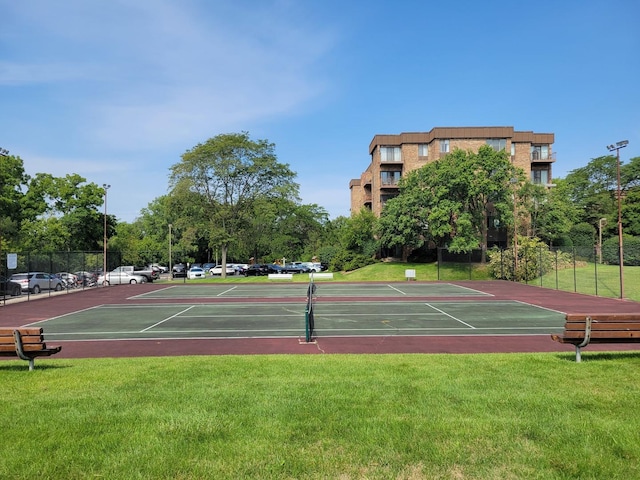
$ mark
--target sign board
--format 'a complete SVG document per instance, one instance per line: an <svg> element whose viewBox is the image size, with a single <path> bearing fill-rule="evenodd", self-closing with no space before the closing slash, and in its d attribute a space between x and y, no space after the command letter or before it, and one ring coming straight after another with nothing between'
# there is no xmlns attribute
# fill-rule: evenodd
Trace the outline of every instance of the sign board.
<svg viewBox="0 0 640 480"><path fill-rule="evenodd" d="M8 253L7 256L7 268L10 269L17 269L18 259L18 258L17 254L13 253Z"/></svg>

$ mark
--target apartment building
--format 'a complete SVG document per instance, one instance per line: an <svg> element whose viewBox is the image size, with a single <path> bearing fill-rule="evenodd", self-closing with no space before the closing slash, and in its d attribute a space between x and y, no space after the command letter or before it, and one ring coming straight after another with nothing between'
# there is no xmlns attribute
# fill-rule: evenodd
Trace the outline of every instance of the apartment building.
<svg viewBox="0 0 640 480"><path fill-rule="evenodd" d="M428 163L441 158L455 149L477 151L481 145L487 144L498 150L505 150L510 153L512 163L525 171L534 184L550 185L552 177L552 165L555 160L555 155L552 149L554 133L537 133L530 131L515 131L513 127L436 127L425 133L408 133L375 135L369 146L371 162L359 179L352 179L349 186L351 193L351 214L358 213L364 206L379 216L386 201L398 194L398 182L403 175Z"/></svg>

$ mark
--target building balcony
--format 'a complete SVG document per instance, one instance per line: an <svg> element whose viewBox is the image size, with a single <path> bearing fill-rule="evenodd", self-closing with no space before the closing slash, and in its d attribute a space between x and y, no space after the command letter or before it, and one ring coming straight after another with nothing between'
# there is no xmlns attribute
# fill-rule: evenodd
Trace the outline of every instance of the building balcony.
<svg viewBox="0 0 640 480"><path fill-rule="evenodd" d="M533 163L552 163L556 161L556 153L554 152L550 153L546 155L543 155L539 152L532 152L530 155L530 162Z"/></svg>

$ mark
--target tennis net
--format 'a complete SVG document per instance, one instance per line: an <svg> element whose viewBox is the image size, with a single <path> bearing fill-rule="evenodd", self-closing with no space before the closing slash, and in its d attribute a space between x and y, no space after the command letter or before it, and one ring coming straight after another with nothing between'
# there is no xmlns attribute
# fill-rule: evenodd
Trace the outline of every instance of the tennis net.
<svg viewBox="0 0 640 480"><path fill-rule="evenodd" d="M315 332L314 311L314 303L316 290L316 286L311 276L309 285L307 291L307 302L305 310L305 334L306 342L312 341L313 336Z"/></svg>

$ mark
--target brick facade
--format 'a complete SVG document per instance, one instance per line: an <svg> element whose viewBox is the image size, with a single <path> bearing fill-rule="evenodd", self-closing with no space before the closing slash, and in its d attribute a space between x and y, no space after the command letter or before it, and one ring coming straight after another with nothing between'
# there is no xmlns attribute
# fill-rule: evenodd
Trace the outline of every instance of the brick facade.
<svg viewBox="0 0 640 480"><path fill-rule="evenodd" d="M531 180L539 183L541 177L545 180L543 184L547 185L551 183L551 165L556 160L552 148L555 134L526 131L514 131L513 127L437 127L428 132L420 133L404 133L393 135L375 135L369 146L371 162L359 179L351 179L349 186L351 193L351 214L358 213L363 207L369 209L379 216L386 200L398 194L397 179L409 172L417 169L428 163L442 158L447 153L441 153L441 142L447 141L449 153L457 148L467 151L476 151L489 140L503 140L505 151L512 153L511 158L514 165L524 170ZM382 149L400 149L400 154L392 157L388 155L383 159L381 153ZM543 174L534 179L532 173L532 166Z"/></svg>

